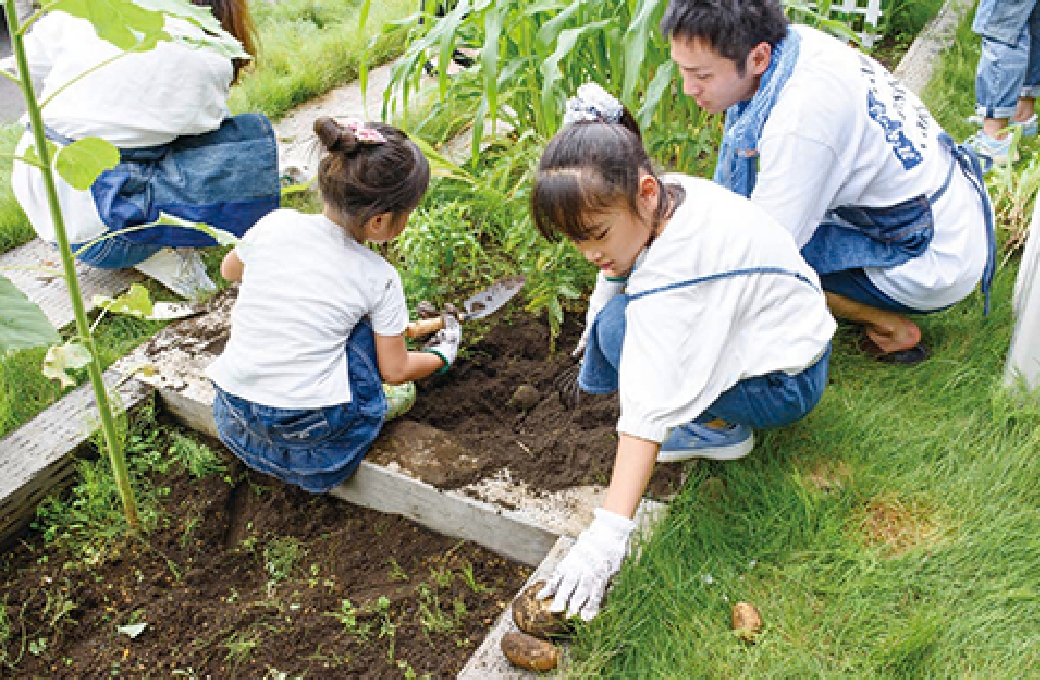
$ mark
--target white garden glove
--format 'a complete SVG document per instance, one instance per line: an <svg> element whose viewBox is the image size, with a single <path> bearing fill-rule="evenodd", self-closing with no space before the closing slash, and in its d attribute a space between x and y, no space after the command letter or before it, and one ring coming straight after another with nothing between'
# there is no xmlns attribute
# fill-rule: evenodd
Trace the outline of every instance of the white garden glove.
<svg viewBox="0 0 1040 680"><path fill-rule="evenodd" d="M455 362L462 336L462 330L458 319L454 314L447 313L443 315L445 326L432 336L422 347L422 351L439 355L445 362L444 371Z"/></svg>
<svg viewBox="0 0 1040 680"><path fill-rule="evenodd" d="M609 279L601 272L597 277L595 286L589 298L585 327L575 348L572 352L572 357L579 358L583 356L589 340L591 328L598 314L614 296L622 292L626 285L628 279Z"/></svg>
<svg viewBox="0 0 1040 680"><path fill-rule="evenodd" d="M628 539L636 524L632 520L601 508L594 510L595 518L591 525L582 532L566 556L558 565L545 586L536 596L540 599L555 596L549 608L552 612L566 611L567 618L579 614L584 621L589 621L598 613L609 581L619 569L627 550Z"/></svg>

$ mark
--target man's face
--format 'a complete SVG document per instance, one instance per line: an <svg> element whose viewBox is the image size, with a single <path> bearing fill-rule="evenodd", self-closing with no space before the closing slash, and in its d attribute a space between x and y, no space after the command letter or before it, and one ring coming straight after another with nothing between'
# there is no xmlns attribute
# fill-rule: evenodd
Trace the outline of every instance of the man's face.
<svg viewBox="0 0 1040 680"><path fill-rule="evenodd" d="M670 41L672 58L678 67L683 79L684 92L695 99L699 107L713 114L723 112L736 103L750 100L758 88L761 75L768 66L771 49L764 43L756 46L748 56L744 76L739 75L736 62L719 55L706 40L698 37L689 38L673 36Z"/></svg>

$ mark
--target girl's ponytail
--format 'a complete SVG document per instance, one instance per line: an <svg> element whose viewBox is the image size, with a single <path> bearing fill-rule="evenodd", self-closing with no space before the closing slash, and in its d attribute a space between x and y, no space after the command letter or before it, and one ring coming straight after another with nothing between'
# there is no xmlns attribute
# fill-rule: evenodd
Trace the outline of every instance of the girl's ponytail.
<svg viewBox="0 0 1040 680"><path fill-rule="evenodd" d="M352 227L361 227L372 217L383 213L404 214L416 208L429 185L430 175L429 163L418 147L399 129L382 123L353 120L338 121L326 115L315 120L313 130L327 152L320 162L318 180L324 203Z"/></svg>
<svg viewBox="0 0 1040 680"><path fill-rule="evenodd" d="M356 134L350 127L342 125L329 116L322 116L315 120L313 128L315 133L325 150L331 153L351 154L357 149L358 141Z"/></svg>

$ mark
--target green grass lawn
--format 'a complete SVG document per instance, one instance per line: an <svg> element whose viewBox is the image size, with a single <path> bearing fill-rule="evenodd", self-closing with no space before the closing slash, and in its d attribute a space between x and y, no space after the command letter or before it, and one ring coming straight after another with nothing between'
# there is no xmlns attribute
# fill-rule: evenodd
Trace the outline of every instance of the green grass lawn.
<svg viewBox="0 0 1040 680"><path fill-rule="evenodd" d="M794 426L762 435L753 454L739 463L691 463L688 482L639 558L623 567L604 613L580 634L572 676L680 678L705 677L1019 678L1040 676L1040 632L1035 625L1040 609L1040 396L1015 398L1001 387L1011 330L1010 301L1018 262L1014 258L997 273L990 317L983 317L979 294L944 312L919 321L935 357L917 368L890 367L866 359L855 348L856 332L843 326L836 337L828 390L812 416ZM978 43L966 21L924 97L940 122L960 140L969 134ZM741 600L755 604L764 619L764 631L755 646L741 642L730 629L730 608Z"/></svg>

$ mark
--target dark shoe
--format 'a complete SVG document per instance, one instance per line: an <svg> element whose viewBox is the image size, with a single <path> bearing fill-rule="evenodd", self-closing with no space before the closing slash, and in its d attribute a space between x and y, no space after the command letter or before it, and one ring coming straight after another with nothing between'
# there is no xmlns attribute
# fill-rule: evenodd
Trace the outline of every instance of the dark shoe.
<svg viewBox="0 0 1040 680"><path fill-rule="evenodd" d="M881 362L909 366L921 363L930 357L929 350L919 343L909 349L886 352L879 347L869 336L864 333L859 342L859 349L867 355Z"/></svg>

